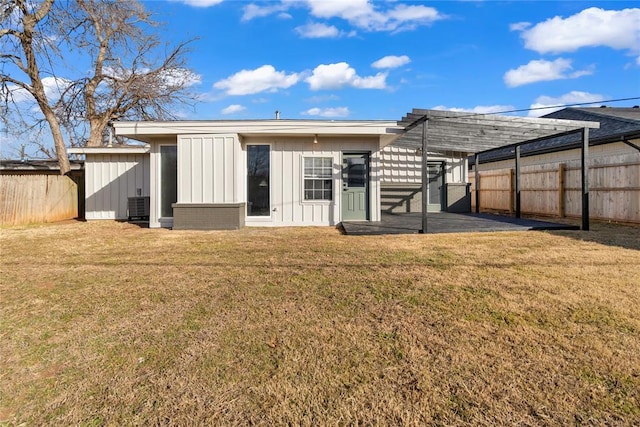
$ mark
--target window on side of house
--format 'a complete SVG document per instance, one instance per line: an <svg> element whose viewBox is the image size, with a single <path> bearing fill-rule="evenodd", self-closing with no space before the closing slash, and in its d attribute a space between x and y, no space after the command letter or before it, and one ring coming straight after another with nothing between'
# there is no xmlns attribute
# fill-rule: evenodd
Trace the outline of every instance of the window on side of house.
<svg viewBox="0 0 640 427"><path fill-rule="evenodd" d="M160 186L160 217L169 218L173 217L173 211L172 204L177 202L177 146L173 145L173 146L164 145L160 147L160 173L161 177Z"/></svg>
<svg viewBox="0 0 640 427"><path fill-rule="evenodd" d="M333 197L333 190L332 192L333 183L332 179L333 173L333 159L330 157L304 157L304 200L325 200L330 201Z"/></svg>

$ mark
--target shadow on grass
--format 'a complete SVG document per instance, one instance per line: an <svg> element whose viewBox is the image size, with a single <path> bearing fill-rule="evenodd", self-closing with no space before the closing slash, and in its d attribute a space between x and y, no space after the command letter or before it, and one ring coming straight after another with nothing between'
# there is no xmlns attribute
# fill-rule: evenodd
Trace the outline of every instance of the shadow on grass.
<svg viewBox="0 0 640 427"><path fill-rule="evenodd" d="M576 230L569 231L560 229L556 230L550 229L546 231L550 234L565 237L569 237L581 241L591 242L609 246L614 246L627 249L640 250L640 224L620 223L590 219L590 231L580 231L581 219L574 218L542 217L531 215L527 215L524 217L532 220L549 221L560 224L575 226Z"/></svg>
<svg viewBox="0 0 640 427"><path fill-rule="evenodd" d="M609 246L621 247L627 249L640 250L640 225L636 226L632 225L626 225L614 223L594 222L592 220L589 231L550 231L550 234L564 237L568 237L583 241L596 243Z"/></svg>
<svg viewBox="0 0 640 427"><path fill-rule="evenodd" d="M141 228L149 228L149 220L134 220L116 219L115 221L119 223L125 223L135 225Z"/></svg>

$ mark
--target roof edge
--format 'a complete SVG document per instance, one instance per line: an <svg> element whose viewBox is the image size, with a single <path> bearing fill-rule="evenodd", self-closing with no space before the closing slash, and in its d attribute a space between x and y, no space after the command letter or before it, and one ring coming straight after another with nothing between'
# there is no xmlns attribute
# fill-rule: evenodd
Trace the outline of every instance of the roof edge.
<svg viewBox="0 0 640 427"><path fill-rule="evenodd" d="M396 121L386 120L364 120L360 121L350 120L339 121L335 120L328 121L316 120L284 120L247 120L225 121L140 121L114 122L113 126L117 135L138 139L145 136L155 135L206 134L274 135L386 135L395 134L401 131L396 124Z"/></svg>
<svg viewBox="0 0 640 427"><path fill-rule="evenodd" d="M640 139L640 130L628 133L621 133L593 139L590 139L589 146L594 146L618 143L621 142L623 143L627 140L631 140ZM575 141L555 147L548 147L535 149L523 152L520 157L529 157L571 150L580 148L583 142ZM482 160L482 155L480 158L480 163L491 163L499 161L510 160L514 158L514 155L508 155L504 154L493 157L487 160ZM510 147L500 147L498 148L473 154L472 157L478 154L489 154L494 151ZM527 145L527 143L523 143L523 147Z"/></svg>
<svg viewBox="0 0 640 427"><path fill-rule="evenodd" d="M100 146L98 147L73 147L68 149L67 152L70 154L137 154L146 154L150 152L150 147L146 146L111 146L113 147L105 146Z"/></svg>

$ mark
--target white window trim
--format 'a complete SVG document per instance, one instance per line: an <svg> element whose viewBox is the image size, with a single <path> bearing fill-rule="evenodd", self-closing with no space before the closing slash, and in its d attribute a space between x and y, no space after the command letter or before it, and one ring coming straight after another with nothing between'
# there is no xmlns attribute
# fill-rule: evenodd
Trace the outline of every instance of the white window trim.
<svg viewBox="0 0 640 427"><path fill-rule="evenodd" d="M314 155L300 154L300 178L301 182L300 189L300 199L302 204L330 204L334 203L336 199L337 177L335 165L335 158L331 155ZM331 175L332 187L331 191L332 195L331 199L315 199L311 200L305 199L305 189L304 185L306 177L305 176L305 168L304 159L306 158L326 158L331 159L332 169Z"/></svg>

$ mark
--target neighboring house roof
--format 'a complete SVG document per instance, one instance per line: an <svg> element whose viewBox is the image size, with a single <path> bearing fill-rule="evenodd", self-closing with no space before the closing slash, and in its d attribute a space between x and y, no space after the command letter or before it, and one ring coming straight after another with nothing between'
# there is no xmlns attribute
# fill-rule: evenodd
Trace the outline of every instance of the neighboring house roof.
<svg viewBox="0 0 640 427"><path fill-rule="evenodd" d="M397 123L406 131L393 145L414 149L422 149L422 124L426 122L426 143L429 151L440 152L450 151L468 153L475 153L519 143L538 138L549 138L555 135L587 128L598 128L599 124L593 121L560 119L556 118L537 118L488 114L481 114L435 110L414 109Z"/></svg>
<svg viewBox="0 0 640 427"><path fill-rule="evenodd" d="M589 121L596 121L600 123L600 129L590 129L590 145L596 145L632 139L640 138L640 108L617 108L607 107L605 108L566 108L543 116L543 118ZM574 134L567 135L529 143L524 143L521 147L521 157L566 150L580 147L582 143L582 136L579 132ZM491 150L480 153L480 163L505 160L514 158L515 148L511 146ZM474 163L474 155L469 160Z"/></svg>
<svg viewBox="0 0 640 427"><path fill-rule="evenodd" d="M619 118L625 118L635 120L640 120L640 107L636 106L631 108L614 108L610 107L588 108L575 108L572 110L580 110L585 112L589 112L593 114L597 114Z"/></svg>
<svg viewBox="0 0 640 427"><path fill-rule="evenodd" d="M8 173L16 171L60 171L59 165L57 160L0 160L0 171L4 173ZM81 170L84 166L84 162L80 161L74 161L70 161L71 170Z"/></svg>
<svg viewBox="0 0 640 427"><path fill-rule="evenodd" d="M380 136L383 143L391 143L401 132L394 121L384 121L376 120L372 121L314 120L293 120L269 119L267 120L230 120L208 121L142 121L138 122L132 121L114 122L113 125L117 135L148 143L156 142L159 137L163 137L190 134L237 134L241 136L302 136L317 135L334 136L357 135L368 136L375 135Z"/></svg>

